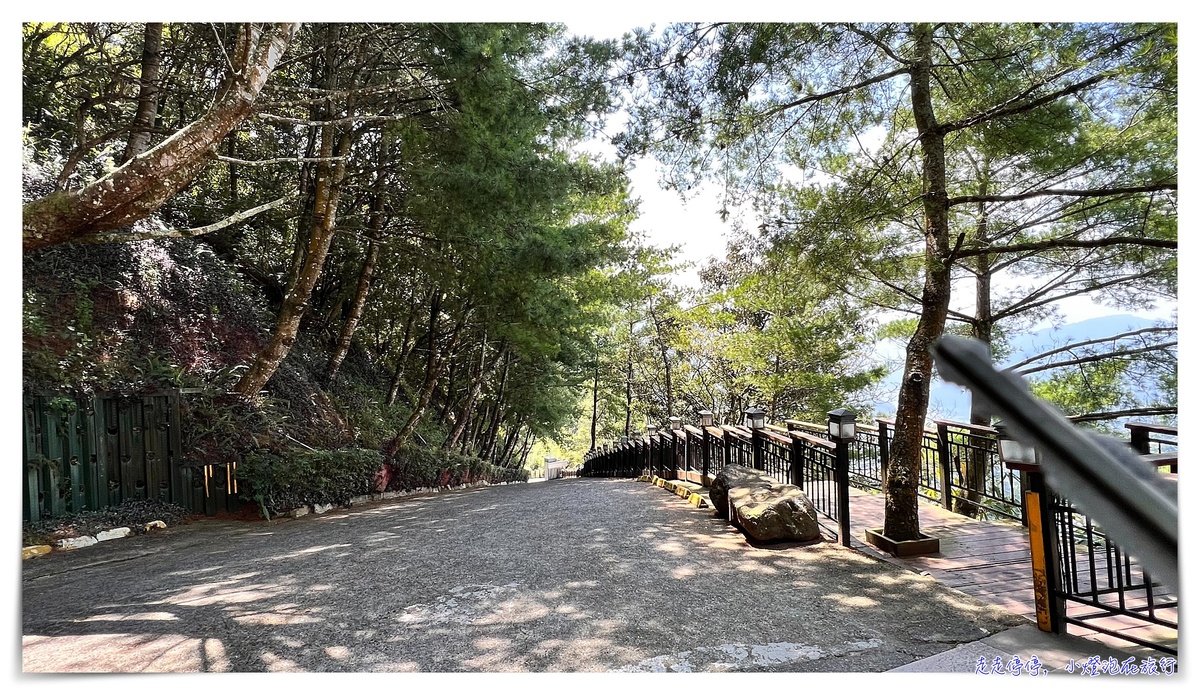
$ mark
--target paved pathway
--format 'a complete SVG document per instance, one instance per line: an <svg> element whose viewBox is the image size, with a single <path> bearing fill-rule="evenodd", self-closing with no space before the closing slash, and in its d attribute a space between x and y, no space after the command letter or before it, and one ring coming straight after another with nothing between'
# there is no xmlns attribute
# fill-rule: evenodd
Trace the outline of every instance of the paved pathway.
<svg viewBox="0 0 1200 695"><path fill-rule="evenodd" d="M23 669L29 671L522 671L687 670L884 671L986 636L1023 621L939 585L933 580L831 543L757 549L720 519L652 486L627 480L573 479L526 485L495 487L389 502L313 517L254 523L207 522L27 561L23 567Z"/></svg>

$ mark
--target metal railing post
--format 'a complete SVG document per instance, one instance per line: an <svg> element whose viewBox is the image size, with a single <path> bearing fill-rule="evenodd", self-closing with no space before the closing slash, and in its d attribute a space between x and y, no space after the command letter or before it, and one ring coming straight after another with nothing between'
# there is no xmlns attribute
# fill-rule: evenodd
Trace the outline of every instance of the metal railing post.
<svg viewBox="0 0 1200 695"><path fill-rule="evenodd" d="M1035 467L1027 472L1030 485L1026 493L1026 506L1028 510L1030 544L1037 623L1041 631L1062 633L1064 628L1065 604L1062 596L1059 566L1059 550L1056 537L1054 512L1051 507L1052 495L1040 470Z"/></svg>
<svg viewBox="0 0 1200 695"><path fill-rule="evenodd" d="M887 423L878 419L878 433L880 463L881 489L886 485L890 445L888 437L888 430Z"/></svg>
<svg viewBox="0 0 1200 695"><path fill-rule="evenodd" d="M791 437L790 456L791 475L790 478L792 484L803 489L804 484L803 475L803 440L796 437Z"/></svg>
<svg viewBox="0 0 1200 695"><path fill-rule="evenodd" d="M851 543L849 492L849 452L851 440L843 437L836 440L835 459L835 477L838 500L838 534L840 544L845 547L850 547Z"/></svg>
<svg viewBox="0 0 1200 695"><path fill-rule="evenodd" d="M710 434L707 426L702 426L702 482L709 475L710 455Z"/></svg>
<svg viewBox="0 0 1200 695"><path fill-rule="evenodd" d="M757 429L751 429L752 466L757 470L765 470L765 466L763 460L763 451L765 444L759 430Z"/></svg>
<svg viewBox="0 0 1200 695"><path fill-rule="evenodd" d="M937 428L937 448L940 471L942 478L942 504L945 509L952 509L952 491L950 449L949 443L948 428L945 424L938 423Z"/></svg>

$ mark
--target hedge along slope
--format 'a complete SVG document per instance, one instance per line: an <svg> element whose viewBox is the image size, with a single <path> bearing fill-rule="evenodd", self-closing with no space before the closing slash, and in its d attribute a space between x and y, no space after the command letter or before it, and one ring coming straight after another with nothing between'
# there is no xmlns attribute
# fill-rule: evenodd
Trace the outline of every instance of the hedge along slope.
<svg viewBox="0 0 1200 695"><path fill-rule="evenodd" d="M493 483L527 481L528 471L500 468L478 458L410 445L399 452L394 462L386 466L379 451L360 449L320 450L290 450L282 454L261 451L247 454L238 470L238 480L246 485L241 497L259 504L260 513L267 517L306 505L325 504L347 504L352 497L387 490L408 490L424 487L458 486L480 481Z"/></svg>

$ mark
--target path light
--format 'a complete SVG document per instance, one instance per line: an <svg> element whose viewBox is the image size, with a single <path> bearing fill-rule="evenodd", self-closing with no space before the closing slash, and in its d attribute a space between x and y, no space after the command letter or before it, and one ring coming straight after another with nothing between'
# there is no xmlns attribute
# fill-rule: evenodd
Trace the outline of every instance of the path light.
<svg viewBox="0 0 1200 695"><path fill-rule="evenodd" d="M698 412L700 418L702 427L711 427L714 423L714 414L708 410L702 410Z"/></svg>
<svg viewBox="0 0 1200 695"><path fill-rule="evenodd" d="M673 416L669 418L671 430L679 430L681 427L682 419L677 416Z"/></svg>
<svg viewBox="0 0 1200 695"><path fill-rule="evenodd" d="M997 432L999 455L1002 462L1006 464L1018 464L1028 466L1037 465L1037 453L1034 447L1029 446L1016 439L1002 420L992 425Z"/></svg>
<svg viewBox="0 0 1200 695"><path fill-rule="evenodd" d="M657 431L657 426L652 424L647 424L647 432L648 436L653 437Z"/></svg>
<svg viewBox="0 0 1200 695"><path fill-rule="evenodd" d="M828 412L828 432L832 440L851 439L855 438L855 429L857 413L853 409L841 408Z"/></svg>
<svg viewBox="0 0 1200 695"><path fill-rule="evenodd" d="M630 437L626 436L622 436L620 440L623 444L628 442Z"/></svg>
<svg viewBox="0 0 1200 695"><path fill-rule="evenodd" d="M745 424L753 430L761 429L765 426L766 418L766 411L756 407L751 407L744 411Z"/></svg>

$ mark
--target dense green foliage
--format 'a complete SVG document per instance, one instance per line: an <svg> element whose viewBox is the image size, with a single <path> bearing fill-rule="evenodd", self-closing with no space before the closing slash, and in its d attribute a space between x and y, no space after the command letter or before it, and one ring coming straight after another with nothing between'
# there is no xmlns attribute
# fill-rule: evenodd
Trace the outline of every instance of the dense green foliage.
<svg viewBox="0 0 1200 695"><path fill-rule="evenodd" d="M291 460L299 443L322 451L351 447L381 451L408 481L434 485L441 479L515 479L536 436L554 436L575 416L572 407L607 292L603 268L622 258L626 224L634 213L622 167L578 155L572 147L614 107L606 77L617 46L568 37L561 26L544 24L317 24L300 28L255 104L183 190L105 244L58 245L24 254L24 388L41 392L145 392L177 387L186 389L183 457L188 464L220 463L249 452ZM24 25L24 199L28 201L80 189L130 165L123 157L138 108L153 105L152 149L206 116L213 82L229 69L226 53L249 25L98 23ZM327 478L323 496L280 478L279 497L342 498L363 483L357 472L347 480ZM152 61L140 48L154 38L161 44ZM153 67L155 82L149 94L139 78Z"/></svg>
<svg viewBox="0 0 1200 695"><path fill-rule="evenodd" d="M256 451L246 455L237 470L237 478L246 488L238 493L246 500L255 502L265 518L306 505L328 504L345 505L354 497L385 491L461 486L477 482L500 483L527 481L529 473L523 469L499 468L478 458L445 451L410 445L403 448L386 470L379 451L359 449L325 450L293 449L279 453Z"/></svg>
<svg viewBox="0 0 1200 695"><path fill-rule="evenodd" d="M898 410L918 433L934 376L927 345L948 330L974 335L1005 357L1010 337L1057 316L1062 302L1083 297L1133 311L1176 296L1176 31L1163 24L680 24L631 34L623 43L579 39L555 24L314 24L294 32L254 24L28 23L23 26L23 200L45 213L58 200L136 170L180 135L206 126L237 73L229 49L259 31L287 41L254 103L215 126L199 164L155 169L135 180L153 204L103 211L129 223L106 236L30 249L23 257L23 387L52 394L186 389L183 457L188 464L221 463L245 454L264 508L344 499L368 490L381 470L392 487L517 478L539 438L574 453L707 408L728 424L748 406L764 407L771 418L818 418L835 406L870 411L884 370L871 352L877 339L909 340ZM676 285L674 252L629 236L638 209L627 188L626 159L652 155L664 162L666 182L685 195L707 178L722 185L721 216L749 202L763 224L738 226L724 254L703 266L695 289ZM1160 383L1171 410L1175 392L1173 327L1069 346L1026 368L1043 395L1075 414L1141 407L1131 382ZM632 118L616 139L618 161L602 161L577 147L623 103Z"/></svg>

